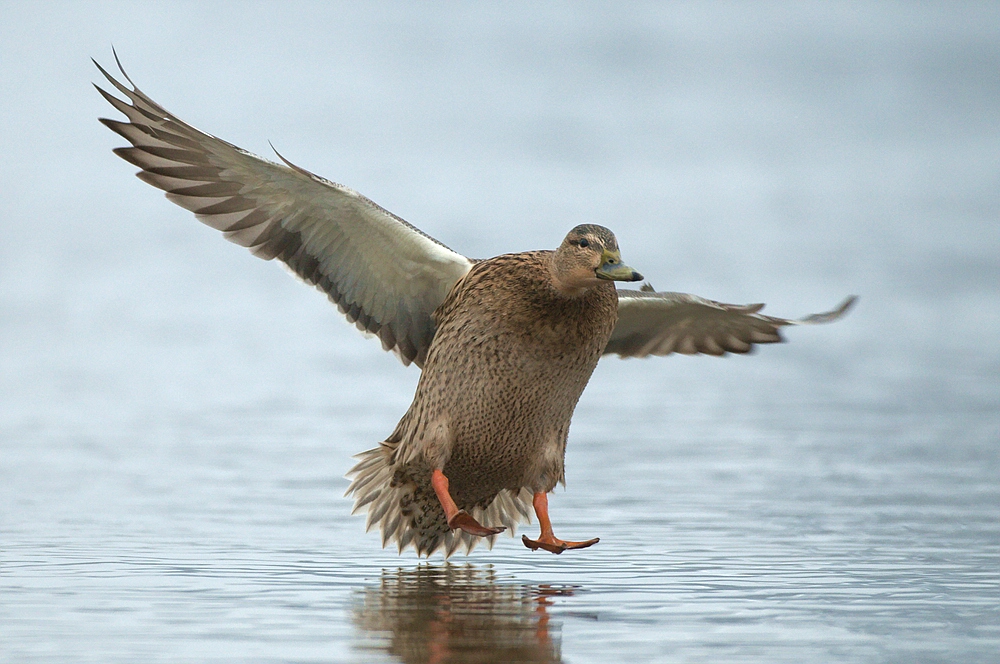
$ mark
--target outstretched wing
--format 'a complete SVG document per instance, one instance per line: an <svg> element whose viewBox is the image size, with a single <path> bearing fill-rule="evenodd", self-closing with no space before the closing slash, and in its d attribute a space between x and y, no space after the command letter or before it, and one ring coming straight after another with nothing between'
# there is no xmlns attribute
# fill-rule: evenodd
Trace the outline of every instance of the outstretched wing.
<svg viewBox="0 0 1000 664"><path fill-rule="evenodd" d="M435 328L432 314L455 284L470 270L471 262L353 190L323 179L282 159L286 165L275 164L195 128L166 111L134 86L118 62L119 68L132 89L117 81L95 61L96 65L112 85L132 103L128 103L96 86L104 98L127 117L127 123L101 118L102 123L129 141L133 147L114 149L115 154L142 169L136 176L165 192L168 199L193 212L200 221L224 233L225 237L267 260L277 258L308 283L322 290L360 330L378 335L384 348L396 352L404 364L423 365Z"/></svg>
<svg viewBox="0 0 1000 664"><path fill-rule="evenodd" d="M616 353L622 357L664 356L671 353L723 355L728 352L747 354L755 344L783 342L780 330L782 326L825 323L842 317L856 300L855 296L849 297L834 310L797 319L777 318L760 314L763 304L739 305L726 304L686 294L647 291L619 290L618 320L604 354Z"/></svg>

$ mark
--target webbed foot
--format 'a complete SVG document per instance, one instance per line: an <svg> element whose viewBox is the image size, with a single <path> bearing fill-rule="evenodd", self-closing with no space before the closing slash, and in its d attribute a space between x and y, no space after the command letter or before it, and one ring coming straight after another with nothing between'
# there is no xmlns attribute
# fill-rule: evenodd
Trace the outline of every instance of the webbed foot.
<svg viewBox="0 0 1000 664"><path fill-rule="evenodd" d="M506 527L491 527L482 525L474 518L464 510L460 510L448 520L448 524L451 529L460 529L475 536L485 537L498 534L506 530Z"/></svg>
<svg viewBox="0 0 1000 664"><path fill-rule="evenodd" d="M439 468L432 471L431 484L443 508L448 525L453 530L460 529L474 536L486 537L498 534L506 530L506 527L494 527L484 526L464 510L459 509L449 492L449 480Z"/></svg>
<svg viewBox="0 0 1000 664"><path fill-rule="evenodd" d="M522 534L522 541L525 546L532 550L536 550L540 548L555 554L559 554L568 549L580 549L589 547L599 542L601 538L595 538L584 541L564 541L554 537L548 537L542 536L537 540L533 540Z"/></svg>
<svg viewBox="0 0 1000 664"><path fill-rule="evenodd" d="M527 548L534 550L541 548L555 554L559 554L568 549L580 549L589 547L599 542L599 537L584 541L566 541L556 538L553 533L548 511L548 501L546 492L536 492L533 497L533 505L541 527L541 534L537 540L532 540L526 536L522 536L522 541Z"/></svg>

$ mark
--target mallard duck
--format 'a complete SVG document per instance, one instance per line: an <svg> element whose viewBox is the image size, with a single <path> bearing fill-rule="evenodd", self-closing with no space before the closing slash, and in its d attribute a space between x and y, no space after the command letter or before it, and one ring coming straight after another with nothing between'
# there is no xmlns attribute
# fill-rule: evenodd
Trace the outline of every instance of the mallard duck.
<svg viewBox="0 0 1000 664"><path fill-rule="evenodd" d="M623 263L615 235L605 227L585 223L572 228L555 250L531 251L475 261L459 254L353 190L320 177L283 159L276 164L190 126L141 92L117 63L130 89L94 63L126 101L94 86L128 121L99 120L133 145L113 152L140 169L138 178L166 192L166 197L262 259L278 259L302 279L325 293L360 330L375 336L406 365L414 364L423 369L413 402L388 439L362 454L349 475L355 513L367 510L367 529L379 525L383 541L427 555L443 548L447 557L461 546L468 552L483 538L491 547L497 534L537 515L541 531L538 539L521 538L526 547L555 553L592 546L599 538L571 541L554 536L546 497L564 478L564 460L570 417L601 356L642 357L674 353L719 355L749 352L754 344L781 342L780 327L834 321L846 312L854 297L829 312L794 320L761 315L762 305L735 306L679 293L616 289L615 282L638 282L643 276Z"/></svg>

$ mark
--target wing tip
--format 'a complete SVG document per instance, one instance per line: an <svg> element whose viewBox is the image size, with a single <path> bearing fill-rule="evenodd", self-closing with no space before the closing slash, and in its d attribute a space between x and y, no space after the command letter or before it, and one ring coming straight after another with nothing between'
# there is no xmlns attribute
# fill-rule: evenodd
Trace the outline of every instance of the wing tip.
<svg viewBox="0 0 1000 664"><path fill-rule="evenodd" d="M112 52L117 66L121 74L124 78L133 88L132 92L138 92L138 89L125 70L121 62L114 45L112 45ZM122 85L92 56L91 60L105 78L117 88L123 92Z"/></svg>
<svg viewBox="0 0 1000 664"><path fill-rule="evenodd" d="M810 315L803 318L797 322L805 324L817 324L833 322L845 316L854 306L860 297L852 294L847 297L836 307L829 311Z"/></svg>

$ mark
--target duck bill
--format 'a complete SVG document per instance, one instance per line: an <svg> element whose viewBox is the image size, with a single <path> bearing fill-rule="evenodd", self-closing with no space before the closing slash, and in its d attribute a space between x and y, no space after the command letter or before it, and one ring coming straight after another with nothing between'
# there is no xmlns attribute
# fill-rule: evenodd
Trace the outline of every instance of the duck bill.
<svg viewBox="0 0 1000 664"><path fill-rule="evenodd" d="M595 272L596 276L601 279L617 281L634 282L643 280L643 276L632 268L622 264L620 260L612 264L606 262L599 267Z"/></svg>

